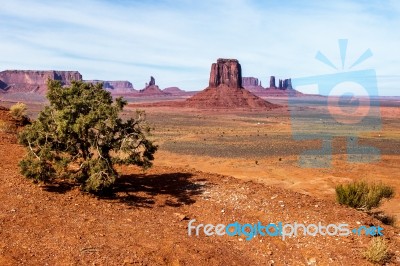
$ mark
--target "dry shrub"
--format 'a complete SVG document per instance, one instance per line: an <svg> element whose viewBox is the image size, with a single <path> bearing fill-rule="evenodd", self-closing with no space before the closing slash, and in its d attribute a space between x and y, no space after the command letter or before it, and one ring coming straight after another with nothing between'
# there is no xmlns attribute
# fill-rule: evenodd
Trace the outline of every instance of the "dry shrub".
<svg viewBox="0 0 400 266"><path fill-rule="evenodd" d="M368 247L363 253L364 257L369 261L374 263L383 264L389 260L390 258L388 250L388 243L384 238L380 237L374 237L371 241L369 246Z"/></svg>
<svg viewBox="0 0 400 266"><path fill-rule="evenodd" d="M21 103L19 102L10 107L10 114L14 119L19 121L23 120L26 116L27 107L26 106L24 103Z"/></svg>
<svg viewBox="0 0 400 266"><path fill-rule="evenodd" d="M0 132L10 134L12 133L16 133L17 129L16 130L16 126L11 123L7 121L0 120Z"/></svg>

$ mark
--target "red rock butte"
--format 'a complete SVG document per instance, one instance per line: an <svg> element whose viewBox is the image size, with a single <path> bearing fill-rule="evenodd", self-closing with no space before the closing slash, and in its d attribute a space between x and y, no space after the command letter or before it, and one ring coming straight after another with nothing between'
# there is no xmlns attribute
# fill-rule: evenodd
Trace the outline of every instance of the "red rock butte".
<svg viewBox="0 0 400 266"><path fill-rule="evenodd" d="M212 64L210 73L209 86L204 90L198 93L192 97L186 100L186 107L205 109L271 109L279 107L279 106L266 101L255 95L242 87L242 77L241 66L237 59L218 59L217 62Z"/></svg>
<svg viewBox="0 0 400 266"><path fill-rule="evenodd" d="M77 71L57 71L51 70L47 71L25 70L8 70L0 72L0 80L2 81L0 84L0 89L5 92L20 92L24 93L31 92L35 92L44 93L47 88L47 83L48 79L61 81L62 85L70 85L72 81L82 80L82 75Z"/></svg>
<svg viewBox="0 0 400 266"><path fill-rule="evenodd" d="M140 94L144 96L167 96L171 94L160 89L158 85L156 85L155 80L155 79L152 75L148 84L147 82L145 88L139 91L139 95Z"/></svg>
<svg viewBox="0 0 400 266"><path fill-rule="evenodd" d="M232 88L238 88L242 87L242 81L241 66L238 61L239 60L233 59L218 59L216 63L212 63L209 83L209 87L217 87L222 84Z"/></svg>

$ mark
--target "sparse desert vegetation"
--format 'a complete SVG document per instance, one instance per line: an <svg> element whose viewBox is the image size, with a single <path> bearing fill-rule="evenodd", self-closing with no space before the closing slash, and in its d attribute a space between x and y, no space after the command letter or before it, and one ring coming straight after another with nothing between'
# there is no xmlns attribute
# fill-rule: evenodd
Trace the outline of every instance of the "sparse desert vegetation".
<svg viewBox="0 0 400 266"><path fill-rule="evenodd" d="M81 82L73 82L71 86L67 88L63 87L59 81L49 81L47 94L50 104L39 113L38 119L21 132L19 137L20 143L26 147L27 153L20 163L21 171L25 176L38 182L51 182L55 180L66 178L80 184L83 190L91 192L101 192L112 187L118 175L114 165L116 164L137 165L146 168L152 166L153 155L158 148L148 138L150 130L145 121L145 112L138 112L136 116L124 121L118 116L127 103L121 98L117 98L114 102L110 93L103 89L102 84L93 85ZM15 105L10 108L11 116L19 118L23 117L24 106Z"/></svg>
<svg viewBox="0 0 400 266"><path fill-rule="evenodd" d="M399 51L400 1L264 1L260 0L174 1L126 1L94 0L84 1L15 0L1 2L0 13L0 266L28 265L217 266L265 265L270 266L400 266L400 96Z"/></svg>
<svg viewBox="0 0 400 266"><path fill-rule="evenodd" d="M314 262L324 265L363 265L368 262L362 251L369 245L370 237L345 238L299 237L283 241L277 238L256 238L251 241L244 241L240 238L187 237L187 219L195 219L200 222L227 223L237 220L242 222L265 221L299 221L331 223L348 222L351 228L361 225L378 224L384 228L385 237L390 238L388 252L395 254L387 263L395 266L397 258L398 229L384 224L374 217L350 208L344 208L335 202L335 186L359 179L361 172L378 178L384 183L399 189L397 179L389 179L396 168L397 157L390 152L397 145L396 124L390 124L392 133L385 141L369 136L366 141L379 146L384 157L382 162L365 170L368 165L354 166L350 172L342 154L346 151L344 142L336 142L333 152L335 160L333 169L308 169L298 167L297 155L303 148L319 146L317 141L298 142L291 140L289 116L283 111L215 113L206 111L180 110L156 108L146 108L147 122L154 128L152 139L160 148L155 155L154 166L144 173L139 167L125 166L116 166L120 177L114 184L114 197L95 197L84 194L71 183L62 181L38 186L34 185L19 174L18 162L26 151L10 139L1 150L2 184L0 188L1 212L7 214L1 218L3 228L8 230L1 232L3 260L47 263L63 261L67 263L89 264L96 260L100 264L124 264L153 265L194 263L199 265L218 264L221 254L234 262L255 264L285 262L289 264ZM398 199L397 192L391 201L386 201L376 209L395 216ZM128 105L120 117L125 121L136 116L135 107ZM46 237L46 230L51 230L52 238ZM18 243L16 248L5 243ZM316 110L301 111L307 114ZM39 110L35 104L32 109L27 110ZM29 228L21 233L20 228ZM48 258L48 253L56 255ZM8 136L3 134L2 141ZM265 254L260 257L254 254ZM22 246L29 248L27 252Z"/></svg>
<svg viewBox="0 0 400 266"><path fill-rule="evenodd" d="M10 113L13 118L18 121L20 121L24 119L26 117L27 113L27 108L26 104L19 102L10 107Z"/></svg>
<svg viewBox="0 0 400 266"><path fill-rule="evenodd" d="M50 83L49 106L28 102L28 113L33 119L19 137L26 149L17 144L15 136L1 131L0 166L5 169L0 174L3 181L0 185L0 213L7 213L0 220L5 230L0 232L0 260L7 263L64 264L181 265L218 265L222 264L257 265L364 265L384 251L391 255L384 262L394 266L399 260L399 229L391 224L399 214L398 204L400 183L397 174L400 142L400 125L395 121L400 112L399 107L391 102L381 108L383 132L368 133L370 125L343 126L326 116L326 102L319 96L300 96L288 105L287 97L269 99L270 103L258 105L263 100L246 92L244 97L239 83L240 66L233 73L236 82L215 79L225 84L212 90L229 91L233 87L228 103L221 92L212 97L194 97L188 102L184 95L176 101L154 102L154 98L136 100L125 106L125 101L116 97L112 98L99 84L71 81L71 85L61 87L59 82ZM370 235L322 235L314 236L302 234L285 238L258 235L248 242L241 234L234 237L188 236L188 221L193 219L202 224L254 223L258 221L265 223L341 224L360 232L359 228L379 228L389 243L387 250L373 243L367 256L361 252L370 243ZM293 137L328 130L332 138L332 149L309 157L310 161L325 159L332 161L330 167L315 169L299 164L299 155L308 150L321 148L321 135L316 134L312 139L297 139ZM348 140L354 140L354 133L358 134L357 144L376 147L380 152L380 161L355 164L349 161ZM355 186L355 199L345 186L340 190L344 200L365 210L374 209L374 214L339 205L335 200L335 190L338 185L360 180L360 178L388 185ZM143 113L135 111L139 107L145 108L148 125L136 132L133 126ZM19 174L18 162L25 155L21 163L23 172L36 181L48 181L37 186ZM2 108L2 120L15 123L8 109ZM151 140L140 136L150 128L154 129ZM156 145L160 148L154 156L154 167L143 172L143 167L151 165ZM360 158L366 155L353 148L351 155ZM82 189L91 192L107 191L112 185L112 193L82 193ZM128 151L118 154L126 139ZM377 108L380 100L374 99L370 108ZM293 132L293 121L302 126ZM385 201L380 205L382 199L392 197L392 201ZM124 137L125 132L134 139ZM146 147L136 150L142 143ZM8 107L16 103L7 102ZM132 157L126 157L130 150ZM114 155L124 155L119 159Z"/></svg>
<svg viewBox="0 0 400 266"><path fill-rule="evenodd" d="M338 185L336 188L336 196L339 203L345 205L358 209L366 210L370 210L373 208L379 207L383 199L390 199L394 197L394 188L390 186L385 185L381 183L374 183L363 181L356 181L351 183Z"/></svg>

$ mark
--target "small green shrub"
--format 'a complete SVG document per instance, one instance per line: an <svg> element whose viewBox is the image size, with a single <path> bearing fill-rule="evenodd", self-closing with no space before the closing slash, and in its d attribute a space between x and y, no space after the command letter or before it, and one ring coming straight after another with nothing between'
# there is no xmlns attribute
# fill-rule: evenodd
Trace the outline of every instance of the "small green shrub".
<svg viewBox="0 0 400 266"><path fill-rule="evenodd" d="M374 263L378 263L382 264L388 261L390 257L389 255L388 248L388 244L386 240L384 238L380 237L374 237L376 238L372 238L371 242L367 249L363 252L364 257L369 261Z"/></svg>
<svg viewBox="0 0 400 266"><path fill-rule="evenodd" d="M27 108L25 104L19 102L10 107L10 114L14 119L19 121L24 119L25 116L26 118L26 112Z"/></svg>
<svg viewBox="0 0 400 266"><path fill-rule="evenodd" d="M394 188L380 183L368 183L364 181L357 181L348 184L344 184L336 186L336 193L337 201L341 204L349 206L354 208L368 210L379 206L383 198L391 199L394 195Z"/></svg>
<svg viewBox="0 0 400 266"><path fill-rule="evenodd" d="M74 82L68 87L63 87L60 82L49 80L47 96L49 103L39 114L37 119L23 129L19 135L19 143L26 147L27 154L20 162L21 171L23 175L37 182L53 183L67 178L72 181L80 184L82 189L89 192L100 193L109 191L119 176L115 168L118 165L137 165L145 169L151 167L157 147L150 139L150 133L151 129L146 121L144 111L137 111L136 116L125 120L121 119L121 114L127 102L120 97L114 100L109 92L104 89L102 84L91 84L80 81Z"/></svg>

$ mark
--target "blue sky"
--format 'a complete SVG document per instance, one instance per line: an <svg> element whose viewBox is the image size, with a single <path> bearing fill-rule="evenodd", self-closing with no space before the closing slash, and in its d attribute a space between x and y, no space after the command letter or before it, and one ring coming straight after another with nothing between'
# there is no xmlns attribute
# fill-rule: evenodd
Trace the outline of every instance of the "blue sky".
<svg viewBox="0 0 400 266"><path fill-rule="evenodd" d="M294 78L337 73L337 71L315 59L316 51L321 51L341 71L341 60L337 39L349 39L344 71L366 50L370 49L374 56L350 70L374 69L377 74L380 95L400 95L398 87L400 80L400 1L331 1L326 3L322 1L248 1L232 0L210 1L134 1L122 0L52 1L46 0L28 1L3 1L0 7L0 69L79 70L85 79L130 80L136 89L142 89L152 74L160 87L177 86L186 90L202 90L208 85L210 65L219 58L237 58L242 65L243 75L257 77L266 85L271 74L279 78Z"/></svg>

